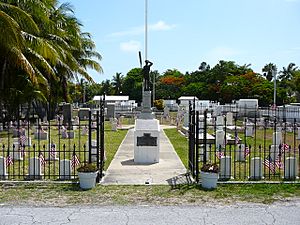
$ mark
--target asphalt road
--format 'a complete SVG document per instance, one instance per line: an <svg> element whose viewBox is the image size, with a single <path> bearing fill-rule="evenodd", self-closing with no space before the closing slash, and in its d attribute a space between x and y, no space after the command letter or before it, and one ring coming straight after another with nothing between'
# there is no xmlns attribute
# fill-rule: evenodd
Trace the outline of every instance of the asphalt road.
<svg viewBox="0 0 300 225"><path fill-rule="evenodd" d="M53 224L60 225L64 224L68 225L75 224L90 225L97 224L136 225L157 224L161 225L168 224L225 224L236 225L245 224L256 224L300 225L300 201L293 201L291 202L283 202L269 205L246 203L240 203L232 205L211 205L189 206L97 206L46 207L1 206L0 207L0 225L19 224Z"/></svg>

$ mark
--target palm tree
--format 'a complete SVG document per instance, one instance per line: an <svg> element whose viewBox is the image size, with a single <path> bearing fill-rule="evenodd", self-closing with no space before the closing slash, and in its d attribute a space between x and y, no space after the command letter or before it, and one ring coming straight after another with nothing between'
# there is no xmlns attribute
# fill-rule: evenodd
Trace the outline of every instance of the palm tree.
<svg viewBox="0 0 300 225"><path fill-rule="evenodd" d="M290 63L287 67L286 69L284 66L282 71L280 71L280 74L279 79L284 80L291 80L293 76L293 73L299 68L297 67L296 67L295 63Z"/></svg>
<svg viewBox="0 0 300 225"><path fill-rule="evenodd" d="M112 83L113 88L115 92L115 94L120 94L122 90L124 80L124 76L120 73L116 73L116 74L117 75L113 76Z"/></svg>
<svg viewBox="0 0 300 225"><path fill-rule="evenodd" d="M263 76L265 76L268 81L271 81L273 78L273 71L277 71L277 68L275 64L271 63L267 64L266 64L262 70L263 74Z"/></svg>

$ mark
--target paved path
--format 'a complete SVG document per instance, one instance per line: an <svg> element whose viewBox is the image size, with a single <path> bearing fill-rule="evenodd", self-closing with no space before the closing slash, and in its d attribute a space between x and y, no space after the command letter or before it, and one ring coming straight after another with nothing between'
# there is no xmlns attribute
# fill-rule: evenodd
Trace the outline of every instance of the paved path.
<svg viewBox="0 0 300 225"><path fill-rule="evenodd" d="M0 207L0 225L18 224L20 225L31 224L37 225L41 224L66 225L78 224L97 225L101 224L120 225L143 225L158 224L162 225L169 224L175 225L188 224L206 225L215 224L225 224L236 225L251 224L255 225L259 224L276 225L300 225L300 202L292 203L284 203L272 205L252 204L219 205L213 206L208 205L194 206L101 206L103 207L95 206L76 206L60 208L61 207L44 207L40 208L32 207L9 207L11 206Z"/></svg>
<svg viewBox="0 0 300 225"><path fill-rule="evenodd" d="M163 131L161 129L160 140L160 159L159 163L152 164L146 165L139 165L135 164L133 160L134 156L134 134L133 129L130 129L127 134L125 138L119 148L106 173L102 182L102 184L131 184L135 185L152 184L167 184L174 183L174 180L181 179L181 174L185 174L186 170L170 142Z"/></svg>

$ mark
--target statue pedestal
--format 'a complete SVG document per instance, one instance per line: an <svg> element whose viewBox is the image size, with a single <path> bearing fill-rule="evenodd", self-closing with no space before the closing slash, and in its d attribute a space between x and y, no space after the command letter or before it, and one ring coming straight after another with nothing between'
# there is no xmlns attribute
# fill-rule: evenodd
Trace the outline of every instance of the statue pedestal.
<svg viewBox="0 0 300 225"><path fill-rule="evenodd" d="M159 140L160 130L159 121L156 119L138 119L135 121L134 136L134 163L139 164L147 164L158 163L159 161L159 155L160 145Z"/></svg>
<svg viewBox="0 0 300 225"><path fill-rule="evenodd" d="M140 119L154 119L154 116L151 110L151 91L143 91L143 100L142 105L143 109L141 113L138 117Z"/></svg>

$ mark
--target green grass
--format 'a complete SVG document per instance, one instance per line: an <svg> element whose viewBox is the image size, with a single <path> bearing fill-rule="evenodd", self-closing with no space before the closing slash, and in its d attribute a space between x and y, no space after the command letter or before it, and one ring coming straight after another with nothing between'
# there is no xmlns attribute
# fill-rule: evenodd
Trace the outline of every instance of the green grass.
<svg viewBox="0 0 300 225"><path fill-rule="evenodd" d="M173 129L164 129L165 134L166 134L173 146L175 150L180 158L182 162L185 166L187 169L188 165L188 139L182 135L180 135L176 128L171 128Z"/></svg>
<svg viewBox="0 0 300 225"><path fill-rule="evenodd" d="M129 186L121 185L103 186L99 185L94 189L87 191L82 191L77 184L9 184L8 183L0 185L0 204L19 205L41 205L62 206L79 204L82 205L145 205L197 205L207 203L229 203L233 204L237 202L251 202L269 204L278 201L285 201L292 198L300 198L300 184L236 184L218 185L217 189L213 191L208 191L204 190L198 185L182 185L177 187L163 186Z"/></svg>

